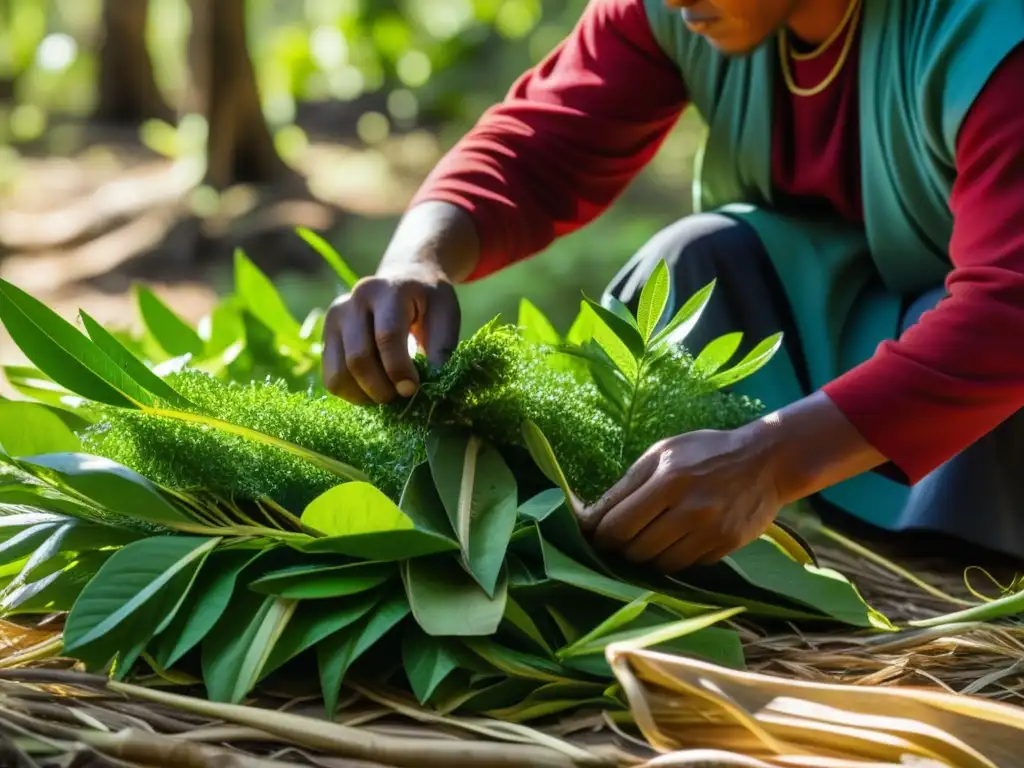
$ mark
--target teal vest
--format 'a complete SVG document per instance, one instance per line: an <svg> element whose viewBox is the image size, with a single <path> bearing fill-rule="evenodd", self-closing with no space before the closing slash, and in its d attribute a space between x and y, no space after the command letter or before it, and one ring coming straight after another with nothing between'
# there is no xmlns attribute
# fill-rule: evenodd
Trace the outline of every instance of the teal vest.
<svg viewBox="0 0 1024 768"><path fill-rule="evenodd" d="M795 320L814 389L872 356L879 342L896 336L906 299L940 285L952 267L947 253L953 222L948 200L956 174L955 153L958 130L973 101L998 65L1024 38L1024 0L864 0L858 72L862 195L865 221L863 227L774 211L771 177L773 88L780 87L777 41L773 36L747 57L726 57L684 25L680 11L666 7L664 0L644 0L653 35L666 55L677 65L691 101L707 125L707 138L696 163L693 196L696 211L716 210L745 220L757 230L783 283ZM782 355L740 387L774 410L804 395L789 361ZM889 486L877 475L867 482Z"/></svg>

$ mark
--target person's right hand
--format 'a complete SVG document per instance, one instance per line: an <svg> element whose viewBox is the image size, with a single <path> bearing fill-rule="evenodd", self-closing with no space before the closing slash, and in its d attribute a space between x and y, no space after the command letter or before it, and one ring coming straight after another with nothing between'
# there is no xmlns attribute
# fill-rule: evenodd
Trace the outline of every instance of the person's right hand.
<svg viewBox="0 0 1024 768"><path fill-rule="evenodd" d="M387 403L397 396L411 397L419 387L419 378L409 353L409 335L413 335L431 363L438 366L447 360L458 341L461 313L454 287L439 267L413 262L358 281L350 294L339 297L330 307L325 317L322 374L325 386L331 393L356 404Z"/></svg>

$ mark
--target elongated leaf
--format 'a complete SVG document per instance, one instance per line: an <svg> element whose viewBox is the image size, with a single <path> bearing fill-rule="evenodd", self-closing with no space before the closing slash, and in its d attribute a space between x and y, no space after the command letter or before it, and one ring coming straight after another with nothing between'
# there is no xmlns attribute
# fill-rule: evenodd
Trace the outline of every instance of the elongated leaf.
<svg viewBox="0 0 1024 768"><path fill-rule="evenodd" d="M320 602L301 602L285 630L276 644L262 672L264 678L303 652L315 646L323 640L362 619L381 603L382 595L378 590L353 598L339 599L327 604Z"/></svg>
<svg viewBox="0 0 1024 768"><path fill-rule="evenodd" d="M636 619L645 611L649 604L646 595L625 605L601 622L595 627L572 643L559 650L557 656L562 659L588 652L587 647L605 636L611 635Z"/></svg>
<svg viewBox="0 0 1024 768"><path fill-rule="evenodd" d="M421 704L426 704L440 683L459 666L459 658L446 641L420 633L407 632L403 638L402 651L403 666L413 692Z"/></svg>
<svg viewBox="0 0 1024 768"><path fill-rule="evenodd" d="M533 421L525 420L522 426L523 438L531 457L542 473L562 490L566 501L572 510L579 510L582 506L570 487L567 479L557 460L551 445L542 431Z"/></svg>
<svg viewBox="0 0 1024 768"><path fill-rule="evenodd" d="M518 513L520 517L540 522L546 519L565 503L564 492L557 488L544 490L519 506Z"/></svg>
<svg viewBox="0 0 1024 768"><path fill-rule="evenodd" d="M5 510L9 507L24 507L42 512L53 513L60 516L67 516L89 520L95 519L96 514L91 507L69 498L48 486L25 483L17 483L9 485L0 485L0 507Z"/></svg>
<svg viewBox="0 0 1024 768"><path fill-rule="evenodd" d="M668 268L664 260L659 262L643 287L638 304L637 325L645 343L649 341L665 311L670 293L670 278Z"/></svg>
<svg viewBox="0 0 1024 768"><path fill-rule="evenodd" d="M198 324L197 333L204 344L203 356L208 357L227 355L226 363L232 361L245 342L245 326L241 316L240 302L236 296L221 300ZM228 350L237 350L232 354L228 354Z"/></svg>
<svg viewBox="0 0 1024 768"><path fill-rule="evenodd" d="M435 484L462 550L463 558L473 576L489 596L494 596L517 515L517 484L511 471L496 448L474 436L461 433L435 430L427 440L428 457Z"/></svg>
<svg viewBox="0 0 1024 768"><path fill-rule="evenodd" d="M429 462L423 462L413 469L403 489L399 503L400 509L412 520L418 529L427 531L450 540L455 540L455 532L435 483Z"/></svg>
<svg viewBox="0 0 1024 768"><path fill-rule="evenodd" d="M63 420L45 406L33 403L12 401L1 401L0 406L0 450L13 457L19 457L50 453L73 452L81 450L81 443L77 436L66 426Z"/></svg>
<svg viewBox="0 0 1024 768"><path fill-rule="evenodd" d="M412 519L376 487L366 482L349 482L331 488L308 505L302 516L302 522L307 526L327 536L302 545L302 550L313 553L334 553L380 561L399 560L459 549L458 543L427 530L419 530Z"/></svg>
<svg viewBox="0 0 1024 768"><path fill-rule="evenodd" d="M85 398L115 406L133 408L139 405L152 403L152 396L132 379L94 343L48 307L6 281L0 278L0 320L19 348L31 362L56 383Z"/></svg>
<svg viewBox="0 0 1024 768"><path fill-rule="evenodd" d="M559 582L628 603L644 598L647 594L645 590L625 582L605 576L578 563L567 556L552 545L542 539L542 546L545 570L549 578Z"/></svg>
<svg viewBox="0 0 1024 768"><path fill-rule="evenodd" d="M235 284L237 295L244 301L247 311L261 323L276 334L293 339L299 339L301 328L287 307L272 281L238 248L235 253Z"/></svg>
<svg viewBox="0 0 1024 768"><path fill-rule="evenodd" d="M735 332L726 334L715 339L708 343L696 358L693 365L695 370L704 375L710 376L714 374L732 358L738 350L743 338L743 332Z"/></svg>
<svg viewBox="0 0 1024 768"><path fill-rule="evenodd" d="M62 523L58 521L47 521L26 525L20 521L13 526L5 524L3 532L6 538L0 544L0 564L12 563L28 556L48 538L54 534L60 527ZM24 517L18 514L18 518ZM1 518L2 523L6 521Z"/></svg>
<svg viewBox="0 0 1024 768"><path fill-rule="evenodd" d="M164 303L151 289L141 284L136 284L134 288L137 306L143 323L147 331L153 339L168 355L175 357L186 355L199 356L203 354L205 347L204 341L193 328Z"/></svg>
<svg viewBox="0 0 1024 768"><path fill-rule="evenodd" d="M653 348L665 345L670 346L678 346L684 342L699 321L711 298L717 281L713 280L689 298L673 317L671 321L651 340L649 346Z"/></svg>
<svg viewBox="0 0 1024 768"><path fill-rule="evenodd" d="M496 632L505 612L507 593L507 579L502 573L492 597L449 556L438 555L406 561L402 565L402 575L407 597L416 621L427 634L438 636L466 636L489 635Z"/></svg>
<svg viewBox="0 0 1024 768"><path fill-rule="evenodd" d="M635 324L630 322L615 312L606 308L599 303L586 297L585 302L604 324L624 345L636 360L642 357L645 351L645 341Z"/></svg>
<svg viewBox="0 0 1024 768"><path fill-rule="evenodd" d="M328 264L351 291L360 278L341 257L333 246L328 243L325 239L307 228L300 227L296 229L298 235L318 253Z"/></svg>
<svg viewBox="0 0 1024 768"><path fill-rule="evenodd" d="M77 400L79 397L66 388L58 384L36 368L31 366L3 366L4 377L15 391L32 401L45 404L64 413L73 413L74 408L68 401L72 399Z"/></svg>
<svg viewBox="0 0 1024 768"><path fill-rule="evenodd" d="M482 637L469 637L462 640L466 647L504 673L514 677L552 682L562 682L571 681L574 675L556 662L503 646L491 639Z"/></svg>
<svg viewBox="0 0 1024 768"><path fill-rule="evenodd" d="M64 649L94 668L102 668L118 653L133 645L137 647L154 635L161 623L171 618L193 576L205 558L220 542L219 538L164 536L144 539L125 546L108 559L82 592L68 617L64 630Z"/></svg>
<svg viewBox="0 0 1024 768"><path fill-rule="evenodd" d="M164 630L155 638L150 653L160 666L166 669L171 667L202 641L213 628L226 610L234 592L240 574L262 554L239 550L213 551L205 566L198 574L197 581L192 591L194 598L182 608Z"/></svg>
<svg viewBox="0 0 1024 768"><path fill-rule="evenodd" d="M157 486L141 475L108 459L81 453L60 453L43 455L20 460L20 464L33 474L61 491L68 491L78 497L82 497L104 508L127 517L173 528L184 529L196 526L195 522L165 497Z"/></svg>
<svg viewBox="0 0 1024 768"><path fill-rule="evenodd" d="M527 298L522 297L519 304L517 324L521 330L522 336L525 341L532 344L551 345L557 345L562 341L560 336L544 313Z"/></svg>
<svg viewBox="0 0 1024 768"><path fill-rule="evenodd" d="M553 656L553 651L533 619L510 595L506 601L504 619L524 636L536 644L548 657Z"/></svg>
<svg viewBox="0 0 1024 768"><path fill-rule="evenodd" d="M711 377L709 381L720 389L731 385L754 374L772 359L782 344L783 338L781 332L768 337L760 343L738 363L734 366Z"/></svg>
<svg viewBox="0 0 1024 768"><path fill-rule="evenodd" d="M615 368L631 381L635 380L638 374L638 359L644 352L637 352L621 339L591 304L583 303L584 311L590 312L594 318L591 330L593 342L599 345L613 363ZM604 312L627 327L636 339L640 339L639 332L631 328L612 313L604 309Z"/></svg>
<svg viewBox="0 0 1024 768"><path fill-rule="evenodd" d="M0 602L0 609L5 617L29 614L51 614L55 612L69 612L85 587L107 560L112 556L113 551L88 551L75 555L61 553L34 570L35 580L24 584L6 593Z"/></svg>
<svg viewBox="0 0 1024 768"><path fill-rule="evenodd" d="M328 717L332 717L337 705L342 683L348 670L355 661L402 621L410 613L410 606L404 595L397 593L389 597L365 619L354 625L330 636L316 646L322 688Z"/></svg>
<svg viewBox="0 0 1024 768"><path fill-rule="evenodd" d="M240 703L257 682L278 640L286 628L297 606L297 602L273 596L261 596L241 589L232 601L228 610L202 643L202 661L203 679L210 701Z"/></svg>
<svg viewBox="0 0 1024 768"><path fill-rule="evenodd" d="M622 301L615 297L610 295L602 298L601 305L615 314L638 331L640 330L636 319L633 315L630 310Z"/></svg>
<svg viewBox="0 0 1024 768"><path fill-rule="evenodd" d="M594 314L584 302L565 337L565 342L569 345L581 345L593 338L595 326L599 318Z"/></svg>
<svg viewBox="0 0 1024 768"><path fill-rule="evenodd" d="M361 593L379 586L397 573L394 565L371 562L337 566L295 566L271 572L252 582L249 587L256 592L294 600L307 600L333 598Z"/></svg>

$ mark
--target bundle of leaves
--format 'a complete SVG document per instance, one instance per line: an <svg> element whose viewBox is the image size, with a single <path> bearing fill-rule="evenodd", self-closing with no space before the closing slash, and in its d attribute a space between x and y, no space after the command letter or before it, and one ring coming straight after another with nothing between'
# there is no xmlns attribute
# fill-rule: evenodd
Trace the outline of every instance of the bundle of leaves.
<svg viewBox="0 0 1024 768"><path fill-rule="evenodd" d="M661 267L643 292L639 315L585 301L575 327L564 340L538 320L511 328L491 324L464 342L441 370L423 368L424 386L415 400L384 408L357 409L300 382L316 365L315 322L295 323L265 277L240 255L237 296L219 308L222 328L237 310L244 336L194 331L148 295L147 337L118 336L81 313L85 335L26 293L0 280L0 321L36 368L13 371L12 382L38 402L0 402L0 613L10 615L67 612L62 653L120 678L150 669L173 680L201 680L211 699L238 702L264 679L318 679L328 710L333 711L344 683L398 686L435 709L482 712L522 721L585 705L625 707L602 651L610 642L627 640L736 667L744 664L737 617L892 629L841 575L815 567L811 553L779 526L715 566L668 576L599 558L580 531L573 509L578 497L595 497L641 451L662 436L698 427L735 425L756 414L756 406L721 389L761 367L779 346L774 336L725 371L727 339L691 358L679 344L702 311L713 285L666 319L668 271ZM232 366L247 357L259 369L287 369L279 381L233 381Z"/></svg>

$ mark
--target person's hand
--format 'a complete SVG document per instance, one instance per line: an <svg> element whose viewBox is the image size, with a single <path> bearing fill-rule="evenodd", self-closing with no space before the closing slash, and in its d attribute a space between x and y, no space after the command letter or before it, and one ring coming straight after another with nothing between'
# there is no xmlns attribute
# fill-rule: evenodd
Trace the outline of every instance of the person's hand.
<svg viewBox="0 0 1024 768"><path fill-rule="evenodd" d="M409 335L413 335L431 363L439 366L449 357L458 340L461 316L455 289L439 267L421 262L408 262L399 267L360 280L350 293L334 301L326 314L323 337L322 372L324 384L331 393L356 404L387 403L398 397L411 397L417 390L420 382L409 351Z"/></svg>
<svg viewBox="0 0 1024 768"><path fill-rule="evenodd" d="M707 431L690 432L661 442L650 448L598 502L581 513L581 525L599 550L618 553L636 564L650 564L664 573L675 573L693 565L710 565L759 537L769 528L783 504L763 445L756 443L750 431Z"/></svg>

